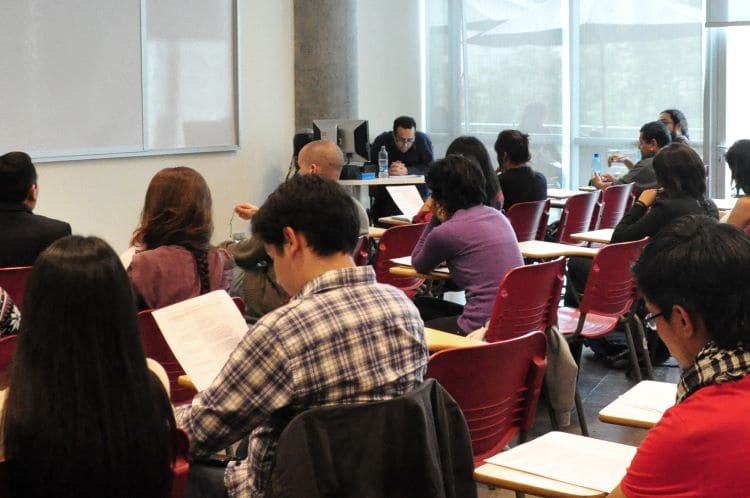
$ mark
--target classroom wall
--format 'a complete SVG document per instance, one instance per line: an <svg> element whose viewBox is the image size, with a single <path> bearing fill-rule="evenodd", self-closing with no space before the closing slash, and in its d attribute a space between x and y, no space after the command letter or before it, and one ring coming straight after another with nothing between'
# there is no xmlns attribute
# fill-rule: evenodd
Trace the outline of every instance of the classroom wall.
<svg viewBox="0 0 750 498"><path fill-rule="evenodd" d="M152 176L161 168L179 165L193 167L205 177L211 189L214 203L214 243L227 238L233 205L240 201L262 202L284 177L292 151L291 141L294 131L293 0L270 1L239 1L240 151L234 152L96 160L37 164L40 193L36 212L70 222L75 233L100 236L112 244L118 253L127 248L130 236L137 223L146 188ZM235 219L233 232L247 230L247 222Z"/></svg>
<svg viewBox="0 0 750 498"><path fill-rule="evenodd" d="M417 120L418 129L425 129L421 118L420 21L419 0L360 0L358 4L358 78L359 117L369 120L370 137L371 141L382 131L391 129L394 118L400 115L410 115Z"/></svg>

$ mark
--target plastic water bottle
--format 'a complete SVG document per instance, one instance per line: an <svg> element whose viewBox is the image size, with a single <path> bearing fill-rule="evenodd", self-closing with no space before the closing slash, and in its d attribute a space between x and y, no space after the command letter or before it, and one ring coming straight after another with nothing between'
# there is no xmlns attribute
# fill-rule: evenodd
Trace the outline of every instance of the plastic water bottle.
<svg viewBox="0 0 750 498"><path fill-rule="evenodd" d="M599 176L602 172L602 168L601 159L598 153L595 153L593 156L591 166L592 176Z"/></svg>
<svg viewBox="0 0 750 498"><path fill-rule="evenodd" d="M379 171L378 178L389 178L388 153L385 146L381 146L381 148L378 154L378 159Z"/></svg>

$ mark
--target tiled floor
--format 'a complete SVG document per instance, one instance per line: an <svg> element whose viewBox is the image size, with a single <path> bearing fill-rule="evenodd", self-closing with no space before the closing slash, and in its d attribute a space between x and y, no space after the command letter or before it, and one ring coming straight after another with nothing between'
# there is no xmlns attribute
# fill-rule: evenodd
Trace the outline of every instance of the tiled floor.
<svg viewBox="0 0 750 498"><path fill-rule="evenodd" d="M637 381L628 379L624 370L615 370L609 369L593 359L593 354L588 350L584 350L579 384L590 435L595 438L637 446L645 436L647 431L643 429L629 428L600 422L597 417L597 413L621 394L637 383ZM654 368L654 380L676 383L679 379L680 370L672 358L666 364ZM547 407L541 399L534 427L530 432L529 439L540 436L551 430ZM516 496L513 492L495 489L491 490L482 485L478 485L480 498L503 498ZM571 426L559 429L568 432L581 434L574 413Z"/></svg>

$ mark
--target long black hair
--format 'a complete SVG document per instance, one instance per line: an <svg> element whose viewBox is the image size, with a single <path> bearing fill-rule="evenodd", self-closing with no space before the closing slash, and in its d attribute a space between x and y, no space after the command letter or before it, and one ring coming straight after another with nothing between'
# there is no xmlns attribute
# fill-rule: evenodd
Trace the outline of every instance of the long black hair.
<svg viewBox="0 0 750 498"><path fill-rule="evenodd" d="M3 414L4 447L13 497L164 497L169 490L173 457L174 419L165 390L147 367L138 327L133 293L126 273L113 249L103 240L93 237L68 236L55 242L39 256L29 277L17 350L11 372L10 388Z"/></svg>

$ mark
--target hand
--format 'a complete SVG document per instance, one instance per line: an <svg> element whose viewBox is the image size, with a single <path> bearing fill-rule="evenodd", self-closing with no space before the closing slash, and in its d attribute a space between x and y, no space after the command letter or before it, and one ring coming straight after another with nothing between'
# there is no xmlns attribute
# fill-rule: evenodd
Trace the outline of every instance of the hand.
<svg viewBox="0 0 750 498"><path fill-rule="evenodd" d="M591 182L596 188L601 189L605 189L611 185L611 175L601 175L595 174L592 178ZM609 180L606 178L609 177Z"/></svg>
<svg viewBox="0 0 750 498"><path fill-rule="evenodd" d="M648 207L652 205L655 201L657 197L658 191L657 189L647 189L642 192L638 198L638 202Z"/></svg>
<svg viewBox="0 0 750 498"><path fill-rule="evenodd" d="M429 196L424 203L420 210L420 211L425 212L432 211L433 209L434 202L432 197L430 196Z"/></svg>
<svg viewBox="0 0 750 498"><path fill-rule="evenodd" d="M253 216L259 209L258 207L252 204L248 203L240 203L235 206L234 210L237 215L241 218L246 220L250 220Z"/></svg>
<svg viewBox="0 0 750 498"><path fill-rule="evenodd" d="M634 164L630 158L626 156L618 154L613 154L608 157L608 167L611 167L613 162L617 162L622 163L626 166L627 169L632 169Z"/></svg>
<svg viewBox="0 0 750 498"><path fill-rule="evenodd" d="M389 175L394 176L403 176L408 174L408 170L404 163L400 161L395 161L391 163L389 170Z"/></svg>

